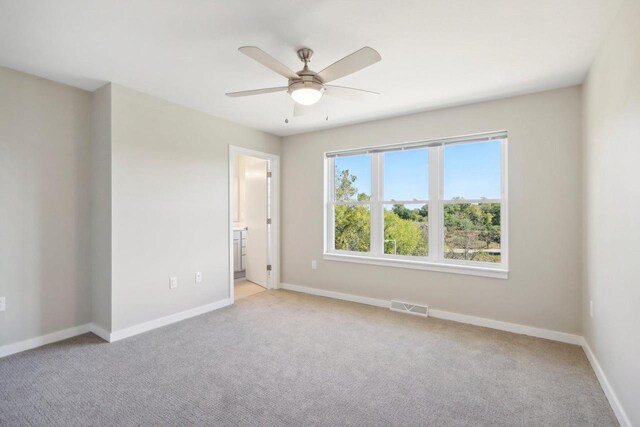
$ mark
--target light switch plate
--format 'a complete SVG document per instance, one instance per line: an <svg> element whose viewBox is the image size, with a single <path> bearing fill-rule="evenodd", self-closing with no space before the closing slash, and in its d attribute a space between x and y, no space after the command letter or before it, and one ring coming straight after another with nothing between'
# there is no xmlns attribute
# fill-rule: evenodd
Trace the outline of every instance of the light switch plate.
<svg viewBox="0 0 640 427"><path fill-rule="evenodd" d="M311 263L311 267L313 270L317 269L317 264L316 260L312 260Z"/></svg>
<svg viewBox="0 0 640 427"><path fill-rule="evenodd" d="M171 277L170 278L170 289L174 289L178 287L178 278L174 276L173 276Z"/></svg>
<svg viewBox="0 0 640 427"><path fill-rule="evenodd" d="M6 301L5 297L0 297L0 312L1 312L5 311L6 307Z"/></svg>
<svg viewBox="0 0 640 427"><path fill-rule="evenodd" d="M195 277L195 282L197 283L201 283L202 281L202 273L200 272L196 272Z"/></svg>

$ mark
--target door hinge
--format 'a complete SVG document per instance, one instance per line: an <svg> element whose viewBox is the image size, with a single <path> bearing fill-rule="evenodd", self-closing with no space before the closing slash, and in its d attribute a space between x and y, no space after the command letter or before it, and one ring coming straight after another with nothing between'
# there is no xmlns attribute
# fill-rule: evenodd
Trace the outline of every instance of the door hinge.
<svg viewBox="0 0 640 427"><path fill-rule="evenodd" d="M270 265L267 265L267 271L271 271L272 269L272 265L268 264Z"/></svg>
<svg viewBox="0 0 640 427"><path fill-rule="evenodd" d="M271 178L272 177L272 173L271 171L267 171L267 178Z"/></svg>
<svg viewBox="0 0 640 427"><path fill-rule="evenodd" d="M267 225L271 225L272 221L271 223L271 218L267 218Z"/></svg>

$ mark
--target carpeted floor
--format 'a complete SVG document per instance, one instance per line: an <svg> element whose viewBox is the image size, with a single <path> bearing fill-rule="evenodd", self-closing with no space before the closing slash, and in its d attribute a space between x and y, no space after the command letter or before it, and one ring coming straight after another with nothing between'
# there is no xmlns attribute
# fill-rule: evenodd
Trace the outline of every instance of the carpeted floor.
<svg viewBox="0 0 640 427"><path fill-rule="evenodd" d="M602 426L617 425L615 417L580 347L435 319L426 319L392 312L388 310L284 291L266 291L241 300L232 306L108 345L91 334L0 359L0 425L68 426L73 425L216 425L367 426L388 425L475 426Z"/></svg>

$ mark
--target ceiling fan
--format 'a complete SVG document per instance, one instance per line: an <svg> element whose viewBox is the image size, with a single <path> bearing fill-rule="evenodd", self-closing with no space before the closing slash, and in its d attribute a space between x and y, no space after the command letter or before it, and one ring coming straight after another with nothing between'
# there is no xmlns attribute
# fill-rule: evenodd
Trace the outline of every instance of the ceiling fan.
<svg viewBox="0 0 640 427"><path fill-rule="evenodd" d="M297 51L298 57L304 64L304 68L296 73L267 53L255 46L246 46L237 49L242 53L253 59L268 68L288 79L287 86L276 87L227 93L226 95L232 97L239 97L287 91L291 97L295 101L294 116L298 116L310 112L308 107L318 102L325 95L365 101L380 94L370 91L326 84L361 70L381 60L380 54L375 50L369 47L364 47L332 64L319 72L312 71L308 66L314 51L308 48L302 48Z"/></svg>

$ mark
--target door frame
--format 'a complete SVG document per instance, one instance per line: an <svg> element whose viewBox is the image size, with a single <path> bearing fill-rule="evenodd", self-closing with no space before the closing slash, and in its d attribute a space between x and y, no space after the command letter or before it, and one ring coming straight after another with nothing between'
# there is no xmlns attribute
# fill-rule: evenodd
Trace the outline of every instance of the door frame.
<svg viewBox="0 0 640 427"><path fill-rule="evenodd" d="M280 156L270 153L263 152L229 144L228 167L229 172L228 181L228 226L229 248L229 299L233 302L235 301L234 292L234 267L233 240L234 238L233 227L235 217L234 198L237 194L233 195L235 169L237 157L241 155L249 156L267 160L270 162L271 172L271 180L268 197L270 201L271 209L271 220L270 237L268 247L268 258L272 266L271 274L268 277L268 289L280 289Z"/></svg>

